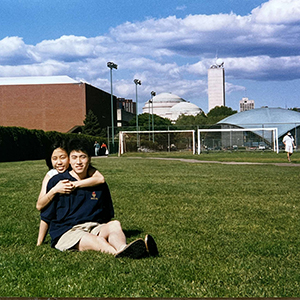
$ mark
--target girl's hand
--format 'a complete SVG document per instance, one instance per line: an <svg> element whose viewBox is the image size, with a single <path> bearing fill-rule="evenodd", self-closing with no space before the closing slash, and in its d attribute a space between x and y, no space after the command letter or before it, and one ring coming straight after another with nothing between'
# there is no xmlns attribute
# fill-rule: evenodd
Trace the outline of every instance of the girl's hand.
<svg viewBox="0 0 300 300"><path fill-rule="evenodd" d="M72 182L73 188L72 190L75 190L79 185L79 181L74 181Z"/></svg>
<svg viewBox="0 0 300 300"><path fill-rule="evenodd" d="M66 179L59 181L55 186L55 191L56 193L65 194L70 194L74 189L74 184L67 179Z"/></svg>

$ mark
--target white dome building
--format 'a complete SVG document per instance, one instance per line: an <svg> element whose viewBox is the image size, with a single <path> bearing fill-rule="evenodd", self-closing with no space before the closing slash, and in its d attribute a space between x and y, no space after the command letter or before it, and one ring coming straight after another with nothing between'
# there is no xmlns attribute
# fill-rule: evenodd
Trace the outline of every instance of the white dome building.
<svg viewBox="0 0 300 300"><path fill-rule="evenodd" d="M180 115L184 115L188 116L190 115L195 116L203 111L196 105L192 103L188 102L181 102L179 103L174 105L171 109L172 116L171 120L177 120Z"/></svg>
<svg viewBox="0 0 300 300"><path fill-rule="evenodd" d="M146 102L143 108L143 113L152 113L160 116L161 117L170 119L172 121L176 121L178 117L182 114L189 115L196 115L202 111L200 108L193 104L188 102L182 98L178 96L171 93L162 93L155 96L151 99ZM153 100L153 105L152 103Z"/></svg>

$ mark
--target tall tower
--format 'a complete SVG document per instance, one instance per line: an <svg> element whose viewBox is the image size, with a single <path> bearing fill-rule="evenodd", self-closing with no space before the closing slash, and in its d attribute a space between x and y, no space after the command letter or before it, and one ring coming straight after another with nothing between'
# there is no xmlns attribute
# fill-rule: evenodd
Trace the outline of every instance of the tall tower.
<svg viewBox="0 0 300 300"><path fill-rule="evenodd" d="M209 111L215 107L218 106L225 106L225 78L224 63L221 59L217 59L216 64L211 66L208 70L208 103Z"/></svg>

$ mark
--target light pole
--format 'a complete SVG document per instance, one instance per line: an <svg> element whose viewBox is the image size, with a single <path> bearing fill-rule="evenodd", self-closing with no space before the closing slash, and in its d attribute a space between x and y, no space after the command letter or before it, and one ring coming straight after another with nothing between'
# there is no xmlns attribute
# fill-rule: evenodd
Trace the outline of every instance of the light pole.
<svg viewBox="0 0 300 300"><path fill-rule="evenodd" d="M150 117L151 111L150 110L151 108L150 104L152 103L152 99L150 99L148 104L149 108L149 113L148 126L149 130L148 128L149 132L149 140L150 142L151 133L150 132L151 128L150 123Z"/></svg>
<svg viewBox="0 0 300 300"><path fill-rule="evenodd" d="M156 94L156 92L152 91L151 94L152 109L152 128L153 132L152 134L153 140L153 144L154 142L154 121L153 106L153 98Z"/></svg>
<svg viewBox="0 0 300 300"><path fill-rule="evenodd" d="M134 82L136 86L136 123L137 139L137 147L139 147L139 142L138 127L138 99L137 86L140 85L141 85L141 80L137 79L134 79Z"/></svg>
<svg viewBox="0 0 300 300"><path fill-rule="evenodd" d="M113 151L114 149L114 113L113 96L113 92L112 75L112 68L117 69L117 67L118 65L112 62L108 62L107 65L108 68L110 68L110 72L111 90L111 116L112 134L112 139Z"/></svg>

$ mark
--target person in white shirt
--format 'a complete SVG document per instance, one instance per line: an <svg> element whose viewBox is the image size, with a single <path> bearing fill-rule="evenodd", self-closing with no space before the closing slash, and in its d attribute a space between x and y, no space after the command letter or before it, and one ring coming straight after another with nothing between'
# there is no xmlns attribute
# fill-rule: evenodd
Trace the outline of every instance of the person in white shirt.
<svg viewBox="0 0 300 300"><path fill-rule="evenodd" d="M283 142L285 146L285 152L287 152L287 157L289 162L291 162L290 156L293 154L293 148L295 147L294 140L294 139L290 132L288 132L287 135L284 136L283 141Z"/></svg>

